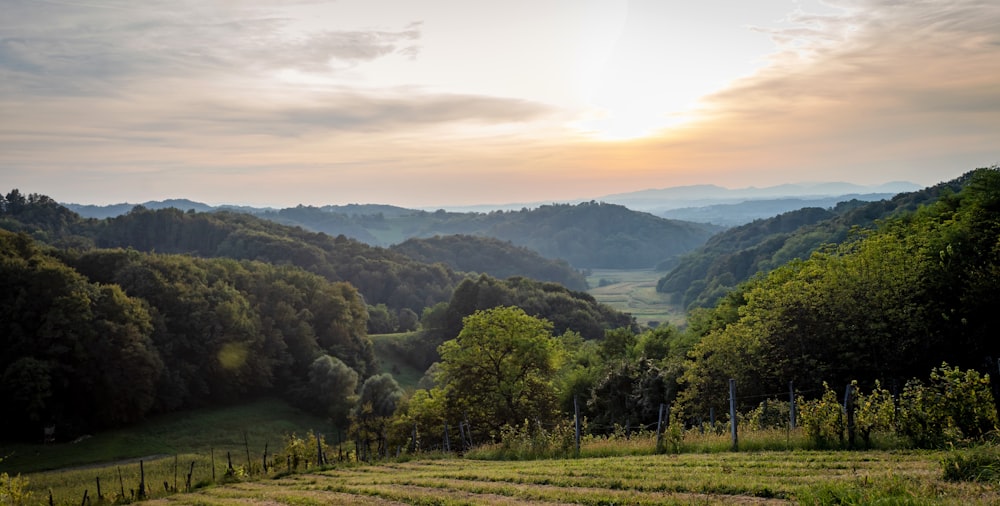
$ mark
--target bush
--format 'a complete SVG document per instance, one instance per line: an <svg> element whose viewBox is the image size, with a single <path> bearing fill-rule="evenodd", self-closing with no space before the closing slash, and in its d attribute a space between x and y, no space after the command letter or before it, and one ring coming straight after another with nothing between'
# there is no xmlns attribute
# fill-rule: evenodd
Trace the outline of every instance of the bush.
<svg viewBox="0 0 1000 506"><path fill-rule="evenodd" d="M31 493L28 489L28 480L19 475L11 476L5 472L0 474L0 504L5 505L18 506L29 503L31 499Z"/></svg>
<svg viewBox="0 0 1000 506"><path fill-rule="evenodd" d="M788 401L781 401L774 399L766 399L755 408L746 414L745 419L746 425L752 430L782 429L788 427L790 416L790 407Z"/></svg>
<svg viewBox="0 0 1000 506"><path fill-rule="evenodd" d="M923 448L941 447L950 444L962 444L984 440L987 435L996 432L997 414L987 375L981 375L975 370L962 371L943 362L941 367L932 370L929 385L924 385L920 380L912 380L906 384L901 396L896 431L909 439L913 445Z"/></svg>
<svg viewBox="0 0 1000 506"><path fill-rule="evenodd" d="M872 448L872 434L879 432L891 432L895 426L895 404L889 391L881 387L880 381L876 381L871 394L865 395L856 389L856 382L852 383L856 390L855 411L855 427L861 436L866 448Z"/></svg>
<svg viewBox="0 0 1000 506"><path fill-rule="evenodd" d="M801 397L797 399L800 426L817 448L830 448L843 445L846 426L843 407L839 403L835 394L824 381L824 393L820 399L805 401Z"/></svg>
<svg viewBox="0 0 1000 506"><path fill-rule="evenodd" d="M285 436L284 447L275 457L276 462L291 470L298 470L300 465L307 469L313 465L321 465L325 463L319 460L329 461L331 457L331 448L322 436L309 431L304 438L300 437L293 433Z"/></svg>

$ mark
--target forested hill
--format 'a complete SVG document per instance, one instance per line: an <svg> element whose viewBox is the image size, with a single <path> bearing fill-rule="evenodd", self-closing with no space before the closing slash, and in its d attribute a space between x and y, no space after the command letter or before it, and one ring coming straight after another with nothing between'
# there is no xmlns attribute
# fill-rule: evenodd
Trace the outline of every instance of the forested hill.
<svg viewBox="0 0 1000 506"><path fill-rule="evenodd" d="M674 258L699 246L721 228L710 225L662 219L647 213L633 211L619 205L591 202L576 205L556 204L517 211L499 211L488 213L453 213L442 211L431 213L419 213L408 232L408 237L431 237L435 235L464 234L489 236L537 251L545 257L565 260L577 268L650 268Z"/></svg>
<svg viewBox="0 0 1000 506"><path fill-rule="evenodd" d="M316 207L306 206L277 210L233 209L233 212L251 213L272 221L334 236L342 235L376 246L388 246L401 243L408 239L452 235L469 235L491 237L533 250L548 258L565 260L577 268L649 268L670 260L701 245L723 227L661 218L614 204L590 202L575 205L555 204L517 211L496 211L488 213L407 210L392 206L361 205ZM100 210L78 207L87 212L96 214Z"/></svg>
<svg viewBox="0 0 1000 506"><path fill-rule="evenodd" d="M279 265L295 265L333 281L347 281L361 292L368 304L384 304L397 311L407 308L419 314L428 305L448 301L455 286L464 276L443 265L418 262L402 254L362 243L342 236L334 237L279 224L246 214L227 212L182 212L174 208L153 210L137 207L125 215L103 220L84 219L46 197L33 194L26 197L15 190L4 199L0 227L14 232L25 232L42 241L59 247L88 248L131 248L141 251L164 253L180 253L209 258L223 257L241 260L258 260Z"/></svg>
<svg viewBox="0 0 1000 506"><path fill-rule="evenodd" d="M209 258L219 257L263 261L274 264L292 264L335 281L347 281L357 288L371 306L383 304L395 314L406 308L419 315L425 307L448 301L455 286L467 273L485 273L498 278L518 276L562 284L573 290L586 290L584 276L563 261L548 259L524 247L484 236L449 236L407 241L390 249L372 246L343 236L335 237L273 222L249 214L224 211L211 212L181 211L175 208L149 209L140 206L123 215L105 219L85 219L45 196L34 194L25 196L15 189L5 198L0 194L0 228L25 232L42 241L60 247L70 247L85 250L91 248L131 248L141 251L189 254ZM378 211L398 217L404 210L385 206L354 206L350 210L360 212Z"/></svg>
<svg viewBox="0 0 1000 506"><path fill-rule="evenodd" d="M996 374L1000 352L998 300L1000 296L1000 168L975 170L959 179L885 204L904 209L926 199L934 201L912 212L884 220L845 243L816 252L807 259L787 263L738 287L712 309L694 314L689 327L700 339L691 352L680 383L685 386L675 406L683 416L700 417L727 405L727 385L734 378L740 387L741 410L793 384L796 390L821 393L824 381L838 391L855 379L867 391L877 382L902 398L920 396L911 378L925 377L930 369L946 364Z"/></svg>
<svg viewBox="0 0 1000 506"><path fill-rule="evenodd" d="M848 239L853 227L867 228L882 220L936 201L942 196L960 191L970 179L968 175L914 192L901 193L890 199L872 202L852 201L842 202L831 209L805 208L729 229L709 239L703 246L681 258L680 263L658 282L657 291L674 294L676 300L688 308L712 306L726 293L758 273L774 269L794 259L805 259L824 245L841 243Z"/></svg>
<svg viewBox="0 0 1000 506"><path fill-rule="evenodd" d="M140 420L148 414L210 404L235 402L264 394L278 394L309 409L323 405L314 401L330 395L351 395L357 383L378 371L371 344L365 333L366 315L364 301L350 284L330 281L299 268L255 262L148 253L122 249L56 250L34 240L26 234L0 230L0 278L5 283L0 295L0 394L5 404L5 416L0 417L0 430L6 438L39 438L45 425L54 427L60 440ZM330 384L349 385L351 392L331 391ZM337 404L331 403L320 414L334 416Z"/></svg>
<svg viewBox="0 0 1000 506"><path fill-rule="evenodd" d="M586 278L565 261L548 259L529 249L517 246L507 241L486 237L463 235L451 235L420 239L411 239L390 248L418 261L429 263L441 262L458 271L470 273L484 273L496 278L504 279L514 276L523 276L541 281L556 282L572 290L587 290Z"/></svg>

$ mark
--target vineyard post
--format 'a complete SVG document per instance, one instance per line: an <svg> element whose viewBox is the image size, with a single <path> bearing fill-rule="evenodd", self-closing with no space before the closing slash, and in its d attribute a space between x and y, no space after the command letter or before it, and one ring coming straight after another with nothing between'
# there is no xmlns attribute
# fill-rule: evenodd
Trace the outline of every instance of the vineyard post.
<svg viewBox="0 0 1000 506"><path fill-rule="evenodd" d="M145 480L144 465L143 460L139 460L140 468L140 481L138 493L138 497L140 500L145 498L146 493L145 490Z"/></svg>
<svg viewBox="0 0 1000 506"><path fill-rule="evenodd" d="M322 434L316 434L317 448L317 459L316 461L317 465L321 466L325 464L323 455L322 450Z"/></svg>
<svg viewBox="0 0 1000 506"><path fill-rule="evenodd" d="M848 384L845 392L844 405L844 409L846 413L847 422L848 444L848 448L853 448L855 441L855 417L854 415L855 393L853 384Z"/></svg>
<svg viewBox="0 0 1000 506"><path fill-rule="evenodd" d="M579 409L578 396L574 395L575 431L575 442L576 456L579 457L580 453L581 429L581 425Z"/></svg>
<svg viewBox="0 0 1000 506"><path fill-rule="evenodd" d="M663 415L665 406L662 402L659 407L659 412L657 426L657 435L656 446L658 452L662 446L663 426Z"/></svg>
<svg viewBox="0 0 1000 506"><path fill-rule="evenodd" d="M474 446L472 438L472 434L471 425L469 421L467 409L464 413L464 417L466 432L468 439L468 447L470 450Z"/></svg>
<svg viewBox="0 0 1000 506"><path fill-rule="evenodd" d="M249 449L247 433L245 429L243 432L243 436L246 454L247 460L247 470L248 475L252 476L252 461L251 454Z"/></svg>
<svg viewBox="0 0 1000 506"><path fill-rule="evenodd" d="M120 500L123 501L125 500L125 496L124 489L123 480L120 466L117 466L118 475L120 484ZM51 492L50 494L50 499L51 497Z"/></svg>
<svg viewBox="0 0 1000 506"><path fill-rule="evenodd" d="M736 405L736 380L731 378L729 381L729 394L731 431L732 445L732 451L738 451L738 437L737 428Z"/></svg>
<svg viewBox="0 0 1000 506"><path fill-rule="evenodd" d="M789 400L790 414L789 425L791 429L795 429L796 425L796 407L793 381L789 380Z"/></svg>
<svg viewBox="0 0 1000 506"><path fill-rule="evenodd" d="M100 477L96 475L96 484L98 501L100 502L103 501L103 497L101 489L100 481Z"/></svg>
<svg viewBox="0 0 1000 506"><path fill-rule="evenodd" d="M268 443L270 442L266 440L262 458L262 469L264 474L266 475L268 471L268 464L267 460L268 448Z"/></svg>

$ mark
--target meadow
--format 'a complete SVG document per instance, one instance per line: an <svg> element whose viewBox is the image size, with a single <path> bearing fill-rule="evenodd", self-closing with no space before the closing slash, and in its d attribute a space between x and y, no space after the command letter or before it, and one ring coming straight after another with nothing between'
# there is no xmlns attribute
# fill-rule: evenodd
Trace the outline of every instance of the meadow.
<svg viewBox="0 0 1000 506"><path fill-rule="evenodd" d="M587 291L600 302L620 311L632 314L641 325L648 325L651 321L661 324L670 323L676 325L683 324L686 318L684 309L672 302L672 295L656 292L657 281L666 273L650 269L623 270L615 269L595 269L588 272L587 281L591 288Z"/></svg>
<svg viewBox="0 0 1000 506"><path fill-rule="evenodd" d="M154 499L150 504L426 504L442 505L579 504L590 505L639 504L996 504L1000 497L993 486L943 480L939 462L943 452L840 452L796 451L780 452L701 453L521 461L490 461L448 458L347 466L249 482L232 483Z"/></svg>
<svg viewBox="0 0 1000 506"><path fill-rule="evenodd" d="M228 473L225 452L216 449L213 456L201 451L144 457L146 504L209 505L248 504L396 504L441 505L581 504L585 505L648 504L1000 504L1000 488L996 479L960 481L946 478L945 461L962 450L893 450L891 440L868 451L814 451L800 430L748 431L740 437L740 451L732 452L728 434L691 430L666 453L656 453L656 434L645 432L628 436L584 437L579 455L550 458L528 451L523 454L499 451L499 446L478 448L463 456L434 453L411 455L372 463L354 462L345 444L342 461L337 449L329 449L330 463L318 467L314 462L292 471L280 454L283 435L269 434L272 468L262 470L263 438L251 439L247 447L240 436L230 451L235 470ZM85 493L91 504L133 503L141 479L138 459L130 459L28 473L31 496L27 504L48 504L50 492L53 504L82 504ZM209 416L196 416L188 424L228 418L231 407ZM175 423L155 421L169 438ZM257 409L276 408L264 402Z"/></svg>

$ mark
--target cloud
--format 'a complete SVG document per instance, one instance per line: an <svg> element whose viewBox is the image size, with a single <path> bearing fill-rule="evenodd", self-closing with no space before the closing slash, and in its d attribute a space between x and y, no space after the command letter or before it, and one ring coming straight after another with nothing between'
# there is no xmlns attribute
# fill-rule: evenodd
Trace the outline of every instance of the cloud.
<svg viewBox="0 0 1000 506"><path fill-rule="evenodd" d="M992 1L961 0L950 2L922 1L828 1L841 12L822 16L798 12L789 17L789 27L762 29L778 46L767 67L702 101L704 122L683 139L717 155L729 152L732 158L719 156L719 163L739 163L776 171L798 166L816 166L834 168L910 167L928 171L929 160L937 163L950 152L955 155L997 156L995 143L984 140L1000 131L1000 31L1000 11Z"/></svg>
<svg viewBox="0 0 1000 506"><path fill-rule="evenodd" d="M7 83L2 90L6 93L58 94L63 93L114 93L138 80L170 78L191 80L223 77L252 78L281 69L295 69L318 73L330 73L396 53L412 57L419 52L420 24L414 24L395 30L325 30L295 33L288 28L289 20L265 8L263 2L146 1L139 3L109 2L43 2L28 0L12 0L6 13L19 22L0 25L0 78Z"/></svg>

